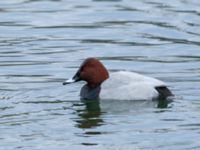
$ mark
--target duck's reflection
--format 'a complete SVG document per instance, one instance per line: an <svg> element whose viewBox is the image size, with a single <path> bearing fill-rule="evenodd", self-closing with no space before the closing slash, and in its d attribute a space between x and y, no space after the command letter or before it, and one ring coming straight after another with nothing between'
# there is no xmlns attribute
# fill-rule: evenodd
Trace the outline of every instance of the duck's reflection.
<svg viewBox="0 0 200 150"><path fill-rule="evenodd" d="M164 108L168 108L170 103L174 102L173 101L173 99L169 99L171 98L167 99L158 99L157 102L157 108L162 108L160 109Z"/></svg>
<svg viewBox="0 0 200 150"><path fill-rule="evenodd" d="M100 101L96 100L84 100L78 107L76 110L76 112L78 116L75 120L77 124L76 123L76 127L84 129L97 127L103 125L104 123L102 116L103 113L100 107ZM170 107L169 106L169 103L173 102L165 99L158 99L160 100L152 101L107 101L104 103L102 103L104 110L104 112L107 111L105 112L109 111L116 114L121 113L134 113L138 111L145 110L146 108L153 107L161 109Z"/></svg>
<svg viewBox="0 0 200 150"><path fill-rule="evenodd" d="M95 127L100 126L103 124L103 119L101 118L101 114L102 114L100 106L100 102L96 100L86 100L82 101L82 102L84 106L84 107L77 110L77 112L79 117L80 118L76 119L78 129L79 128L83 128L81 129L87 128L91 128Z"/></svg>

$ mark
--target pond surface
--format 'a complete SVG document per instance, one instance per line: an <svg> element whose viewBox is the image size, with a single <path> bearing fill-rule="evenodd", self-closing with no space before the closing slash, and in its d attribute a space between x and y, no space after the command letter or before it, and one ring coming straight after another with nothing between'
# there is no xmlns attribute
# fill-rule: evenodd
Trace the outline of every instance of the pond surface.
<svg viewBox="0 0 200 150"><path fill-rule="evenodd" d="M185 149L189 150L200 149L200 59L200 0L170 0L166 1L158 0L84 0L77 1L73 0L10 0L0 2L0 112L0 150L22 149L35 150L64 150L68 149L75 150L100 150L104 149L109 150L154 150ZM121 70L135 71L165 81L176 96L172 103L162 103L147 101L120 101L80 102L79 91L84 82L77 83L69 86L62 86L62 82L73 75L83 60L90 56L99 58L111 72Z"/></svg>

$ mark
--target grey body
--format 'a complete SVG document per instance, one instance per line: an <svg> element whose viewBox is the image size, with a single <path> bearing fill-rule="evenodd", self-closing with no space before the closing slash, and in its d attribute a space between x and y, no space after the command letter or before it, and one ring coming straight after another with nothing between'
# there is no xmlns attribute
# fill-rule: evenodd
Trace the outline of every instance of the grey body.
<svg viewBox="0 0 200 150"><path fill-rule="evenodd" d="M94 88L90 88L86 83L81 89L80 95L82 100L86 100L84 99L91 100L98 100L99 98L100 90L101 92L101 88L102 87L98 86ZM165 86L161 86L159 87L155 87L155 88L159 94L159 95L157 99L165 99L170 96L174 96L173 95L169 89Z"/></svg>

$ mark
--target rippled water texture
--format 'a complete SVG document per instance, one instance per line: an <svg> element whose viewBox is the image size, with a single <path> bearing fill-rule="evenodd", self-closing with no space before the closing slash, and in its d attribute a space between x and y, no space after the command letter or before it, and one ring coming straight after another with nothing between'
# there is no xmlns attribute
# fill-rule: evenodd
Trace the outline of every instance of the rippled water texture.
<svg viewBox="0 0 200 150"><path fill-rule="evenodd" d="M95 149L118 150L138 150L161 149L166 150L173 149L200 149L200 90L200 0L194 0L81 0L77 1L72 0L3 0L0 3L0 102L0 150L22 149L35 150L64 150L68 149L77 150ZM67 78L71 77L84 59L91 56L99 58L110 71L125 70L134 71L158 78L168 83L170 88L176 96L175 100L171 103L120 101L82 102L79 99L79 90L84 83L82 82L68 86L62 86L62 82Z"/></svg>

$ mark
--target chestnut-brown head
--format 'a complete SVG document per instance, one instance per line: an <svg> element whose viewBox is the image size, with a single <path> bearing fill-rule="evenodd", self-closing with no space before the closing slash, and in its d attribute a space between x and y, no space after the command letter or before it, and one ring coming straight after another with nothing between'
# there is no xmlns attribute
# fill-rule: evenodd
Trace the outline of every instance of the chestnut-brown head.
<svg viewBox="0 0 200 150"><path fill-rule="evenodd" d="M98 59L94 58L87 58L82 64L77 72L72 79L70 79L63 83L64 85L67 84L75 82L82 80L86 81L89 87L96 87L100 85L101 85L102 82L108 78L109 78L109 74L107 70L104 66Z"/></svg>

